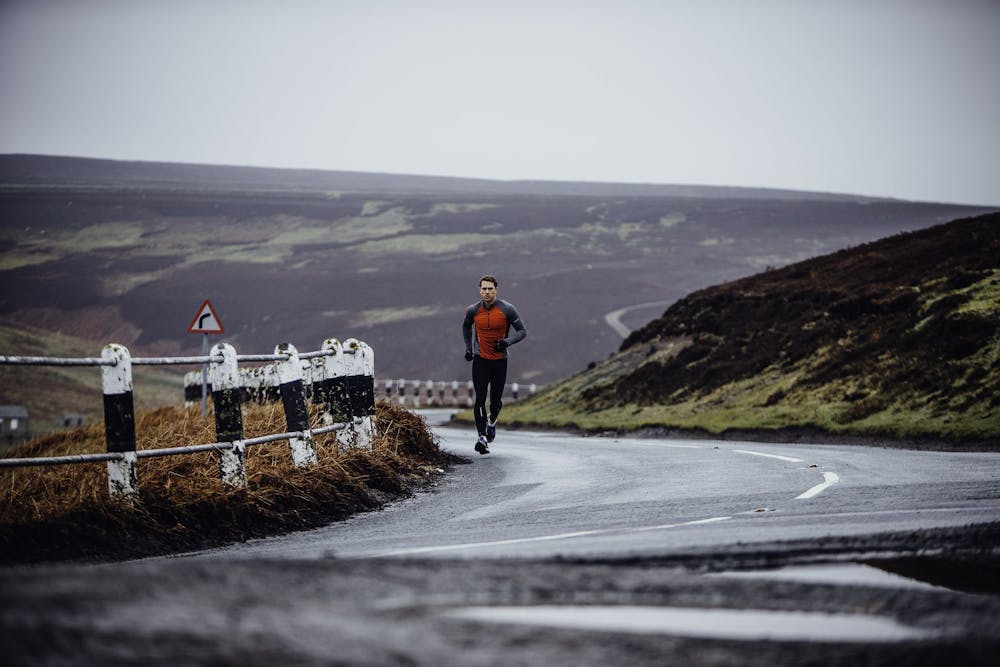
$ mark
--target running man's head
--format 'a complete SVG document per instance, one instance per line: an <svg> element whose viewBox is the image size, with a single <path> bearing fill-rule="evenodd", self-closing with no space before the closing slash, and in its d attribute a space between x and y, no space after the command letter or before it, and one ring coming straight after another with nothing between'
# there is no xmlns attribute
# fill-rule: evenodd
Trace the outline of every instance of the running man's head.
<svg viewBox="0 0 1000 667"><path fill-rule="evenodd" d="M488 306L494 303L497 297L497 291L498 283L496 278L491 275L485 275L480 278L480 293L483 303Z"/></svg>

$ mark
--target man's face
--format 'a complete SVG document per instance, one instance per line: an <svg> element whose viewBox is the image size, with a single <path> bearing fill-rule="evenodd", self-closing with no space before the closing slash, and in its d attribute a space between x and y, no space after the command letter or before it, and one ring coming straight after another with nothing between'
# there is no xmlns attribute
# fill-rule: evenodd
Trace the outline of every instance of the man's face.
<svg viewBox="0 0 1000 667"><path fill-rule="evenodd" d="M480 285L480 290L482 301L487 305L491 304L495 301L497 293L496 287L492 282L486 281L482 281Z"/></svg>

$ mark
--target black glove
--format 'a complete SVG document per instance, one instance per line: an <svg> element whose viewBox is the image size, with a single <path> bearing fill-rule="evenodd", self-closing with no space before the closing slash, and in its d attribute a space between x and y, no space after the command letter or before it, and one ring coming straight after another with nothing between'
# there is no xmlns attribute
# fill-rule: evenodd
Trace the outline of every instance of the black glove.
<svg viewBox="0 0 1000 667"><path fill-rule="evenodd" d="M467 361L471 361L474 359L474 355L471 350L467 350L465 353L465 360Z"/></svg>
<svg viewBox="0 0 1000 667"><path fill-rule="evenodd" d="M495 351L499 352L503 352L509 347L509 343L504 339L496 341L494 347Z"/></svg>

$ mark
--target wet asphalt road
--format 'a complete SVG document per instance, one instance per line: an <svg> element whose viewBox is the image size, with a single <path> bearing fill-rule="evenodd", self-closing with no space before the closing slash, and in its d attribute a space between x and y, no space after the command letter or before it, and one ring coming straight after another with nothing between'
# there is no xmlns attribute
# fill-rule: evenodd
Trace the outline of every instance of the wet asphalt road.
<svg viewBox="0 0 1000 667"><path fill-rule="evenodd" d="M342 665L837 664L993 664L1000 644L1000 597L889 578L799 580L717 575L712 571L832 561L838 565L878 557L983 551L983 545L953 527L1000 522L1000 454L926 452L851 446L580 438L565 434L501 433L490 455L457 467L435 488L384 510L318 530L191 555L104 565L67 565L0 569L0 652L6 664L320 664ZM643 613L663 609L756 612L704 632L665 626L642 627L633 605ZM578 621L528 618L528 612L565 611L583 605L616 628L581 627ZM801 636L783 635L791 621L772 612L834 614ZM439 428L443 448L473 455L468 431ZM860 621L871 634L851 637L826 634L836 620ZM502 621L489 615L500 607L521 622ZM894 624L901 635L888 641L892 631L874 623Z"/></svg>
<svg viewBox="0 0 1000 667"><path fill-rule="evenodd" d="M1000 520L1000 453L951 453L848 446L579 437L555 433L503 432L485 458L473 453L469 430L438 427L443 448L475 458L446 479L437 490L381 512L308 533L245 544L211 554L219 558L272 556L305 558L322 557L425 556L455 558L618 558L654 556L686 550L724 550L730 545L954 526Z"/></svg>

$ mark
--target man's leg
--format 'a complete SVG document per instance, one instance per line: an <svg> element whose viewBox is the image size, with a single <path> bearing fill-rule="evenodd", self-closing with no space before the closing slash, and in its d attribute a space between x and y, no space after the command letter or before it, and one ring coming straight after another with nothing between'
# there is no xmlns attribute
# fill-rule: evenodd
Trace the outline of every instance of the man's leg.
<svg viewBox="0 0 1000 667"><path fill-rule="evenodd" d="M490 362L491 366L491 370L489 379L490 387L490 411L486 433L488 440L492 441L495 436L495 425L503 405L502 398L506 381L507 369L507 358Z"/></svg>
<svg viewBox="0 0 1000 667"><path fill-rule="evenodd" d="M474 413L477 430L480 436L484 436L486 432L487 422L486 410L487 390L490 380L490 370L487 362L477 355L473 360L472 371L472 377L475 395Z"/></svg>

